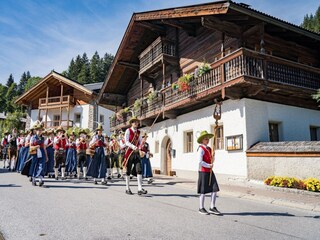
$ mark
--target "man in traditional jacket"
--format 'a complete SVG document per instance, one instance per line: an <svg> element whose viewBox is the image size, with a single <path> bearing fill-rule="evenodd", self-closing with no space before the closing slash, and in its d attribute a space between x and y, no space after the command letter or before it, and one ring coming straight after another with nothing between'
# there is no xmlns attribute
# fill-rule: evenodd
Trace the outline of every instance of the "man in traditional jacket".
<svg viewBox="0 0 320 240"><path fill-rule="evenodd" d="M99 124L96 130L96 135L94 135L92 139L89 144L89 145L94 147L95 148L95 152L92 160L88 169L88 171L87 175L93 177L94 179L94 184L97 184L97 178L101 178L101 182L102 186L107 184L106 177L106 169L105 152L106 142L103 135L102 134L103 129L101 124Z"/></svg>
<svg viewBox="0 0 320 240"><path fill-rule="evenodd" d="M9 132L7 131L5 131L4 136L1 141L2 153L3 164L3 168L6 168L6 162L8 158L8 138Z"/></svg>
<svg viewBox="0 0 320 240"><path fill-rule="evenodd" d="M126 130L125 135L125 143L127 147L127 149L125 153L124 163L123 164L126 168L126 194L132 195L133 194L130 188L130 174L137 176L138 184L138 195L147 194L146 190L142 188L142 175L141 162L139 154L139 147L141 143L141 137L140 132L138 129L139 124L139 120L135 117L133 117L128 121L131 125L131 127Z"/></svg>
<svg viewBox="0 0 320 240"><path fill-rule="evenodd" d="M124 136L124 132L121 131L119 134L119 139L120 151L119 158L120 174L120 178L121 176L123 180L123 162L125 154L126 148L125 140Z"/></svg>
<svg viewBox="0 0 320 240"><path fill-rule="evenodd" d="M8 138L9 148L8 146L9 163L9 171L14 171L17 157L17 132L16 128L13 128L11 134L9 134Z"/></svg>
<svg viewBox="0 0 320 240"><path fill-rule="evenodd" d="M78 137L76 141L77 159L77 171L78 179L81 179L81 168L82 166L83 177L86 181L87 179L87 175L86 177L87 171L87 162L86 149L88 148L87 139L87 134L85 130L84 129L80 129L79 134L79 139Z"/></svg>
<svg viewBox="0 0 320 240"><path fill-rule="evenodd" d="M55 148L54 155L54 163L55 161L54 167L55 175L55 179L58 180L58 170L60 164L61 170L61 179L64 180L65 180L65 172L66 152L68 140L67 142L67 136L65 135L65 131L61 126L56 129L57 136L54 139L54 150Z"/></svg>

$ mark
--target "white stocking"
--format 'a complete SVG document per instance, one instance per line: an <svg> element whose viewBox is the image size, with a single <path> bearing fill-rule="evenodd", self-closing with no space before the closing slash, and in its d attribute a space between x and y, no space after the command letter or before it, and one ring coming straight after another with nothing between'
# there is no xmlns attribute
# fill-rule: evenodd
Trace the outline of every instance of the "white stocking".
<svg viewBox="0 0 320 240"><path fill-rule="evenodd" d="M200 209L204 208L205 194L200 194Z"/></svg>
<svg viewBox="0 0 320 240"><path fill-rule="evenodd" d="M218 192L212 192L211 195L211 208L214 208L215 206L216 199L217 193Z"/></svg>

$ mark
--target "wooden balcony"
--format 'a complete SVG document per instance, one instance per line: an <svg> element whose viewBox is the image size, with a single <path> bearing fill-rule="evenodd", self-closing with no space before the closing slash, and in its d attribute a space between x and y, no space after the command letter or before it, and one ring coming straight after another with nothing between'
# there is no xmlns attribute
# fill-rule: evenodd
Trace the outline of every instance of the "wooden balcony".
<svg viewBox="0 0 320 240"><path fill-rule="evenodd" d="M214 97L226 97L238 99L244 97L252 98L282 103L285 104L306 107L317 107L317 104L311 98L311 94L315 93L320 87L320 69L272 56L242 48L230 54L211 64L212 69L207 73L199 77L192 78L190 82L190 89L185 91L173 90L171 86L161 90L161 96L148 105L143 105L137 115L140 120L148 125L160 114L160 120L167 118L173 118L177 115L192 111L201 107L212 105ZM128 121L131 115L122 119L122 121L116 120L110 122L111 131L120 128L128 127ZM299 102L298 98L302 101Z"/></svg>
<svg viewBox="0 0 320 240"><path fill-rule="evenodd" d="M73 121L71 120L55 120L53 121L46 121L44 125L46 125L43 127L48 128L55 128L53 129L60 127L58 126L62 126L65 129L67 129L71 127L73 127Z"/></svg>
<svg viewBox="0 0 320 240"><path fill-rule="evenodd" d="M158 65L164 62L176 64L177 63L176 52L176 48L174 42L173 42L161 37L159 37L148 47L141 53L139 57L140 61L140 69L139 71L140 75L157 70Z"/></svg>
<svg viewBox="0 0 320 240"><path fill-rule="evenodd" d="M74 99L73 97L69 95L66 95L61 97L61 96L45 98L40 98L39 101L39 109L47 109L61 107L67 107L74 104Z"/></svg>

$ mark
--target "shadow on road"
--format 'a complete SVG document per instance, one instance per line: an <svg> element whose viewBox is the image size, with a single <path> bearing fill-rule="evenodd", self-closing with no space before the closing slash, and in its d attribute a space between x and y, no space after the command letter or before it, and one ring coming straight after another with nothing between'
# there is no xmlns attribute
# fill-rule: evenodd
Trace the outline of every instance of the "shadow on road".
<svg viewBox="0 0 320 240"><path fill-rule="evenodd" d="M197 198L200 196L197 194L148 194L148 197L175 197L190 198Z"/></svg>
<svg viewBox="0 0 320 240"><path fill-rule="evenodd" d="M227 215L246 216L282 216L291 217L295 217L295 215L287 213L283 213L269 212L240 212L236 213L222 213L226 216Z"/></svg>
<svg viewBox="0 0 320 240"><path fill-rule="evenodd" d="M104 190L108 188L108 186L96 186L98 187L92 186L72 186L56 185L45 185L46 188L61 188L76 189L102 189Z"/></svg>
<svg viewBox="0 0 320 240"><path fill-rule="evenodd" d="M22 187L19 185L11 184L7 184L1 185L0 183L0 188L9 187Z"/></svg>

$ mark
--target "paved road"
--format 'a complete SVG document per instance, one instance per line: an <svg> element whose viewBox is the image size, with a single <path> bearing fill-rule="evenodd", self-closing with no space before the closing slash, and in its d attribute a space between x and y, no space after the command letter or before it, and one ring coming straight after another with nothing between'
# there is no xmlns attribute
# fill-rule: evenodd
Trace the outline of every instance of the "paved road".
<svg viewBox="0 0 320 240"><path fill-rule="evenodd" d="M203 239L320 239L320 214L312 212L277 206L252 200L224 196L217 199L217 206L225 215L221 217L212 215L206 216L198 214L198 197L192 189L183 187L170 178L157 179L154 185L145 186L150 193L143 197L137 195L129 196L124 193L126 183L116 180L107 186L95 185L74 180L62 181L47 180L45 188L33 187L24 176L0 171L0 230L6 240L48 239ZM136 181L132 181L132 192L137 193ZM208 197L205 205L209 204Z"/></svg>

